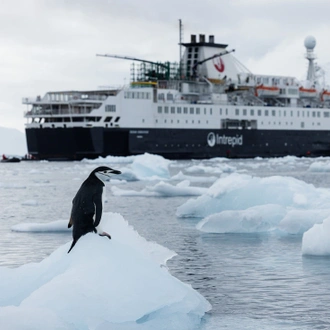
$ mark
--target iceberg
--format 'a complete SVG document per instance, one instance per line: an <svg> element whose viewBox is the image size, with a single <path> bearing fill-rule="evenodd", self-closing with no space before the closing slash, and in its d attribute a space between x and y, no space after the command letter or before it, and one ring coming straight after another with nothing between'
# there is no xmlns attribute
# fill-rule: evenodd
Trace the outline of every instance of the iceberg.
<svg viewBox="0 0 330 330"><path fill-rule="evenodd" d="M320 224L315 224L314 226L304 233L302 241L302 255L326 256L330 256L330 217L328 217Z"/></svg>
<svg viewBox="0 0 330 330"><path fill-rule="evenodd" d="M300 180L291 177L277 176L260 178L238 173L232 173L219 179L202 195L194 199L190 199L178 208L176 212L177 216L183 218L190 217L203 218L197 225L197 229L205 232L220 233L250 233L276 230L286 234L302 234L315 224L320 223L328 216L330 209L330 193L328 189L319 188Z"/></svg>
<svg viewBox="0 0 330 330"><path fill-rule="evenodd" d="M103 213L102 227L112 235L112 240L91 233L82 237L71 252L67 253L71 242L61 246L41 262L28 264L13 269L0 267L0 319L2 324L6 324L6 329L98 329L194 329L200 322L203 315L212 308L207 300L191 287L171 275L165 266L167 260L173 257L175 253L153 242L148 242L135 231L120 214Z"/></svg>

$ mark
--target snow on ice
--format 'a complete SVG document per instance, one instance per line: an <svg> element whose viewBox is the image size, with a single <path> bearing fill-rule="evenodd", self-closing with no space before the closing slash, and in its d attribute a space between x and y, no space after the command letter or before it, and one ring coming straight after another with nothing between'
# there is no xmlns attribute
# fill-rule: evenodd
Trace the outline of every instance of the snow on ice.
<svg viewBox="0 0 330 330"><path fill-rule="evenodd" d="M60 247L40 263L27 264L15 269L0 267L0 316L1 324L6 324L7 329L125 329L193 329L200 321L203 316L211 307L207 301L189 285L183 283L171 275L164 265L175 253L155 243L146 241L118 214L104 213L102 221L103 229L112 234L112 240L90 233L82 237L71 252L67 254L71 241ZM49 226L49 231L56 231L58 224Z"/></svg>

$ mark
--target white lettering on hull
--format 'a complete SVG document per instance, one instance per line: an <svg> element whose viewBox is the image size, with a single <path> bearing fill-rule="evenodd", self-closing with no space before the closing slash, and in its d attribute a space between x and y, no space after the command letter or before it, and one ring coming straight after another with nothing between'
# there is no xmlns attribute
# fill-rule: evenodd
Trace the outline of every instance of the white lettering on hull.
<svg viewBox="0 0 330 330"><path fill-rule="evenodd" d="M210 147L214 147L216 145L228 145L234 147L236 146L234 145L243 145L243 135L229 136L216 134L212 132L210 132L207 137L207 142Z"/></svg>

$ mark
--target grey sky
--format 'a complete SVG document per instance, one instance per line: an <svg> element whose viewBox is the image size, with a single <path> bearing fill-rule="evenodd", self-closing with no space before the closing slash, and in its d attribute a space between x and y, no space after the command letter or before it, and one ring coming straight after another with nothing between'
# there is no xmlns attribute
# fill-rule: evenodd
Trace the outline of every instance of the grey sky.
<svg viewBox="0 0 330 330"><path fill-rule="evenodd" d="M78 1L52 0L3 0L0 9L0 126L13 127L24 130L23 110L27 110L21 102L23 97L41 95L52 90L83 89L93 89L99 86L122 85L129 82L131 61L126 61L96 57L95 53L106 53L132 56L157 61L178 61L179 52L178 43L179 36L178 19L182 18L183 24L184 40L188 41L191 34L214 34L216 42L229 44L229 48L236 48L235 56L254 73L264 74L291 75L303 80L306 74L307 63L304 57L305 49L303 43L306 35L313 35L317 41L315 50L320 65L330 69L330 46L329 40L330 28L330 2L326 0L307 1L303 0L207 0L196 2L185 0L145 0L141 1L127 0L82 0ZM330 81L330 70L326 80Z"/></svg>

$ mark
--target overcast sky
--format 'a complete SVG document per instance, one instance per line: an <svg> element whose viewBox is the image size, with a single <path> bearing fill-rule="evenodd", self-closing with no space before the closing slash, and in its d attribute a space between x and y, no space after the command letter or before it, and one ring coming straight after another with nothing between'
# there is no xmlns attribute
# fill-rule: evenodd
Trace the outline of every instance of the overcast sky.
<svg viewBox="0 0 330 330"><path fill-rule="evenodd" d="M131 61L96 57L96 53L105 53L132 56L154 61L179 61L179 27L178 19L182 19L184 40L188 43L191 34L215 35L215 42L229 44L229 49L234 48L236 57L254 73L294 76L301 80L306 78L307 62L304 58L304 38L312 34L317 40L315 51L318 64L324 67L328 73L326 78L330 82L330 0L210 0L197 1L185 0L116 0L2 0L0 8L0 126L17 128L23 132L25 120L22 116L27 107L21 103L23 97L43 95L48 91L96 89L100 86L117 86L129 82Z"/></svg>

